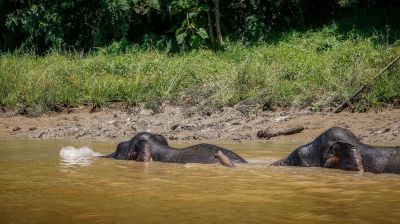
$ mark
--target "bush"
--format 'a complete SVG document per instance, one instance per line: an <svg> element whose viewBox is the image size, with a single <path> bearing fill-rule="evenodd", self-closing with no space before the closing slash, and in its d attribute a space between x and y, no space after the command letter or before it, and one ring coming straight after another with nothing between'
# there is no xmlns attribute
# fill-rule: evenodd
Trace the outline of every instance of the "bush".
<svg viewBox="0 0 400 224"><path fill-rule="evenodd" d="M54 52L41 57L30 54L6 54L0 57L0 105L9 108L33 108L40 111L52 110L60 106L72 107L89 103L98 106L104 106L111 102L120 101L127 102L132 105L145 101L148 108L155 108L163 101L169 101L177 104L206 105L217 107L233 105L243 100L252 99L274 106L289 107L309 107L315 111L339 103L363 85L370 82L377 72L396 56L400 50L398 45L377 45L374 41L376 37L365 37L354 33L349 37L344 37L335 23L318 30L305 32L292 31L283 35L287 38L273 44L267 43L245 47L239 43L228 43L225 51L215 52L205 49L171 55L167 53L149 49L144 50L132 45L121 48L122 44L117 43L99 51L84 55L78 53L62 54ZM363 107L377 107L400 98L399 65L397 64L384 75L375 81L363 97L366 101L362 103Z"/></svg>

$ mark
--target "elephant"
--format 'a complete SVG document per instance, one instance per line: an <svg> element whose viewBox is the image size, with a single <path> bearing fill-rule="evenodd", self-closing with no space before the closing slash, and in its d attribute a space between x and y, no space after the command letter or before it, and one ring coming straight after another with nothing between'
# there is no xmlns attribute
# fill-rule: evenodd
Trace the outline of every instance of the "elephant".
<svg viewBox="0 0 400 224"><path fill-rule="evenodd" d="M352 171L379 173L400 173L400 147L387 147L373 146L361 143L353 133L345 128L334 127L329 129L320 135L311 142L301 146L294 150L285 158L279 160L271 164L271 166L292 166L333 168Z"/></svg>
<svg viewBox="0 0 400 224"><path fill-rule="evenodd" d="M161 135L145 132L141 132L134 136L131 140L122 142L117 145L116 151L104 157L117 159L120 160L131 160L147 162L156 161L171 163L219 163L225 166L233 167L235 163L246 163L248 162L232 151L210 144L200 144L181 149L176 149L169 146L167 140Z"/></svg>

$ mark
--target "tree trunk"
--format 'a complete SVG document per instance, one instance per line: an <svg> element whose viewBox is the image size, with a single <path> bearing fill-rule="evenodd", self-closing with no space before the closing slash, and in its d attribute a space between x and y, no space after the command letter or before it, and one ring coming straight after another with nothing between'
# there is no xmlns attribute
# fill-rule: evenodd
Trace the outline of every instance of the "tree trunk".
<svg viewBox="0 0 400 224"><path fill-rule="evenodd" d="M208 23L209 35L212 46L215 42L215 40L213 30L212 18L211 15L210 11L211 10L207 11L207 15Z"/></svg>
<svg viewBox="0 0 400 224"><path fill-rule="evenodd" d="M215 0L215 12L216 28L216 37L217 43L221 46L223 44L223 40L221 30L220 17L219 4L219 0Z"/></svg>

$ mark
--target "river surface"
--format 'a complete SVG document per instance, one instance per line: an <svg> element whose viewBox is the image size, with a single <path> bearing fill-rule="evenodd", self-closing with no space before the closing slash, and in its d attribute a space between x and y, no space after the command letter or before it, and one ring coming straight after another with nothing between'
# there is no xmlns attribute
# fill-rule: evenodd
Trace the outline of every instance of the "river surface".
<svg viewBox="0 0 400 224"><path fill-rule="evenodd" d="M0 140L0 223L140 223L163 223L167 224L188 223L192 224L225 223L400 223L400 175L390 174L371 174L319 168L281 167L266 167L269 163L285 155L302 143L294 142L271 142L217 143L217 145L231 149L251 162L234 168L227 168L219 165L146 163L96 158L76 162L60 158L60 149L65 146L83 147L87 146L94 151L104 154L113 150L116 142L27 140ZM173 146L179 147L188 146L190 142L172 142Z"/></svg>

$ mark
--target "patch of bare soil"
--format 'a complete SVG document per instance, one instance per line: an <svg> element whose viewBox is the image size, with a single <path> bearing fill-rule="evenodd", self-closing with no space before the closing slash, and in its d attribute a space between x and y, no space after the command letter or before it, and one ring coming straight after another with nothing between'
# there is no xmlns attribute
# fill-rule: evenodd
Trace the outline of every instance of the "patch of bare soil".
<svg viewBox="0 0 400 224"><path fill-rule="evenodd" d="M0 113L0 137L18 137L52 139L116 139L120 140L129 139L138 132L144 131L162 134L171 140L213 140L218 139L238 141L245 140L267 140L259 133L281 133L294 127L305 127L298 133L283 135L273 135L270 140L295 141L309 141L327 129L335 126L349 129L353 132L364 142L379 145L400 145L400 108L389 108L379 112L370 111L365 113L356 113L344 112L337 114L320 112L316 113L305 111L290 110L277 112L263 111L262 106L245 104L239 104L234 107L226 107L216 112L206 112L193 108L185 108L165 105L156 113L141 106L131 108L120 105L115 105L97 112L91 112L89 108L78 108L64 112L44 115L40 117L13 116L5 112Z"/></svg>

